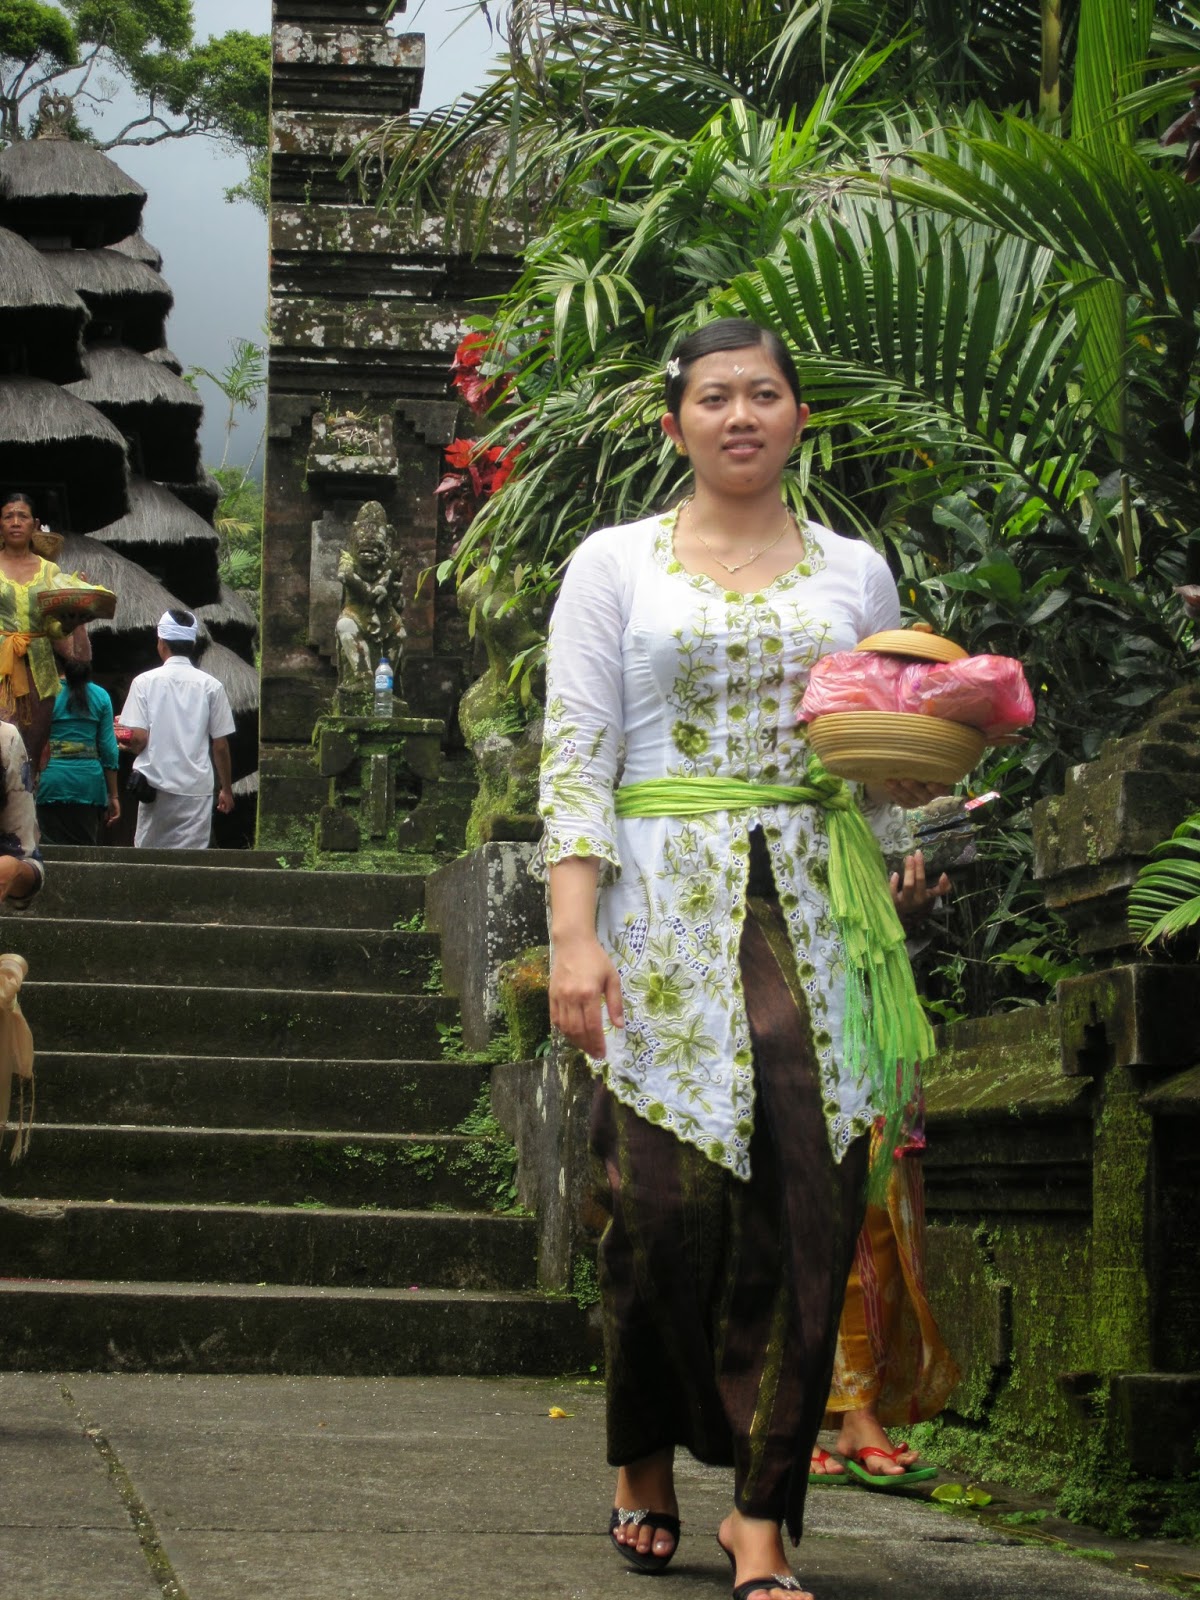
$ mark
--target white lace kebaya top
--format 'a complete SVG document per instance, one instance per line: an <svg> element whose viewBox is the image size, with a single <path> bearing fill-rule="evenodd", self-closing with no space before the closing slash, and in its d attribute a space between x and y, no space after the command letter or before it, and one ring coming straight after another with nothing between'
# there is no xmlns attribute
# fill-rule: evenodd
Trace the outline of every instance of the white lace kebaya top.
<svg viewBox="0 0 1200 1600"><path fill-rule="evenodd" d="M607 1057L593 1064L618 1099L746 1179L754 1109L752 1058L738 960L745 905L750 829L761 825L810 1012L831 1147L837 1159L876 1117L869 1084L852 1081L839 1068L844 982L843 954L824 890L828 844L824 815L818 807L778 804L690 817L614 817L614 786L667 777L728 777L761 783L802 784L809 750L796 716L813 662L901 620L896 588L886 564L868 545L809 522L804 529L807 560L746 596L684 569L673 554L675 511L591 534L570 561L551 622L540 805L546 866L575 855L600 859L598 935L620 973L626 1021L624 1031L606 1025ZM885 848L904 848L904 812L888 806L864 809Z"/></svg>

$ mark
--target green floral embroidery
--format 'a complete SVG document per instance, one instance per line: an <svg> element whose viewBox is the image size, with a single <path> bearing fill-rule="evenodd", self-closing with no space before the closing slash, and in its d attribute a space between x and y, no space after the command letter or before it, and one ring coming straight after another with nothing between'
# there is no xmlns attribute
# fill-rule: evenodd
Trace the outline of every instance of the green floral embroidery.
<svg viewBox="0 0 1200 1600"><path fill-rule="evenodd" d="M684 722L675 722L672 731L673 742L683 755L693 760L704 754L708 747L708 736L692 724Z"/></svg>

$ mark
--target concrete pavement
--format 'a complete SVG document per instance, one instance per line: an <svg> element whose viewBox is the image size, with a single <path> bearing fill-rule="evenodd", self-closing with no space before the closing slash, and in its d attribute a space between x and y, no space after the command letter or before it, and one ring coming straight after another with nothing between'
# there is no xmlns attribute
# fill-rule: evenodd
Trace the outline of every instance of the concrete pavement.
<svg viewBox="0 0 1200 1600"><path fill-rule="evenodd" d="M0 1373L0 1594L7 1600L370 1600L472 1595L499 1600L714 1600L730 1591L729 1571L711 1536L726 1506L728 1475L681 1459L678 1474L684 1529L679 1557L658 1585L622 1567L603 1533L610 1476L603 1464L603 1398L596 1385L532 1380L221 1377ZM797 1569L822 1600L1150 1600L1156 1590L1132 1570L1137 1562L1190 1593L1200 1554L1174 1545L1120 1543L1065 1529L1086 1554L1018 1540L998 1528L915 1499L848 1488L813 1492ZM572 1414L552 1421L553 1405Z"/></svg>

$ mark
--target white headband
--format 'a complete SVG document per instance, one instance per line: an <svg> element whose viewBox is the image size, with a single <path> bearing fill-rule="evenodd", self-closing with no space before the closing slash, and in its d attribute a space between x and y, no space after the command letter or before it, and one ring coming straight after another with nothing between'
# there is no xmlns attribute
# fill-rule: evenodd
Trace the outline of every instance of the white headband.
<svg viewBox="0 0 1200 1600"><path fill-rule="evenodd" d="M194 621L190 626L178 623L168 611L163 614L157 625L157 637L165 641L172 642L196 642L198 634L197 626Z"/></svg>

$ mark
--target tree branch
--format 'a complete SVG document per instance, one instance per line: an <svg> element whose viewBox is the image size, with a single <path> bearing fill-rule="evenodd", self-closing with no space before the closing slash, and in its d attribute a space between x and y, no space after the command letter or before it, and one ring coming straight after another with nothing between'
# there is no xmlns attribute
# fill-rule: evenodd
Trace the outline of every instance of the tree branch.
<svg viewBox="0 0 1200 1600"><path fill-rule="evenodd" d="M173 127L159 115L149 115L131 121L111 139L96 146L102 153L119 146L132 147L155 145L166 140L194 135L213 136L212 122L192 117L183 126ZM150 136L130 137L137 128L157 126L161 131Z"/></svg>
<svg viewBox="0 0 1200 1600"><path fill-rule="evenodd" d="M32 58L21 70L14 84L11 98L19 104L44 86L71 73L83 70L83 75L78 86L71 91L71 98L75 97L84 87L102 47L97 46L83 62L68 66L61 66L34 80L22 89L19 88L20 80L26 70L31 70L37 57Z"/></svg>

